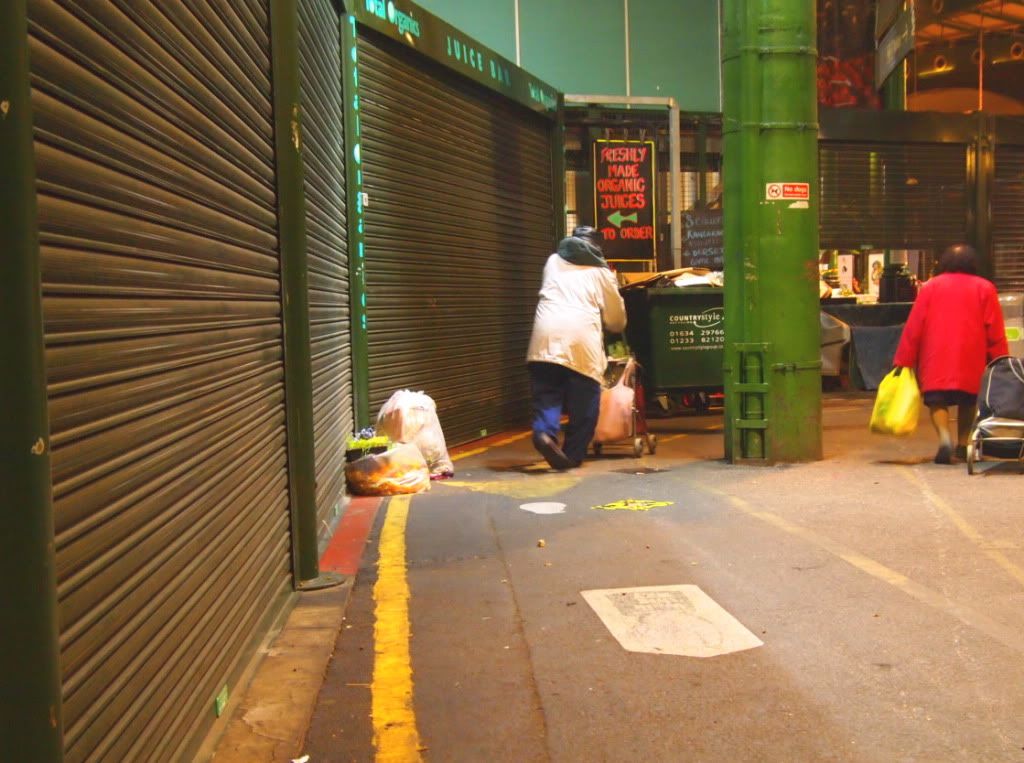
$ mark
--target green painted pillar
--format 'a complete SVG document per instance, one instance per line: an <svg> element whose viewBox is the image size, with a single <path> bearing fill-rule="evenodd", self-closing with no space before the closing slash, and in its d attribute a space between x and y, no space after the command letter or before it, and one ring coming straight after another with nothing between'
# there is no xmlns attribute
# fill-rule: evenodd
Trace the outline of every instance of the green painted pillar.
<svg viewBox="0 0 1024 763"><path fill-rule="evenodd" d="M885 81L881 90L883 105L886 110L899 111L907 111L906 78L906 62L905 60L896 67ZM884 265L889 265L891 261L892 251L888 249L884 249Z"/></svg>
<svg viewBox="0 0 1024 763"><path fill-rule="evenodd" d="M696 196L697 206L704 207L708 202L707 174L708 168L707 149L708 124L706 119L701 117L698 123L696 137L697 169L697 192Z"/></svg>
<svg viewBox="0 0 1024 763"><path fill-rule="evenodd" d="M732 462L792 462L822 458L819 301L818 296L818 188L815 0L723 0L723 127L726 344L724 371L726 402L726 456Z"/></svg>
<svg viewBox="0 0 1024 763"><path fill-rule="evenodd" d="M566 228L566 195L565 116L564 95L559 93L555 120L550 126L552 141L552 180L553 202L555 217L553 231L552 251L556 250L559 242L567 235Z"/></svg>
<svg viewBox="0 0 1024 763"><path fill-rule="evenodd" d="M313 404L306 239L298 37L298 20L296 0L271 0L272 71L278 203L279 235L284 341L288 465L294 578L296 588L304 588L319 577L319 566L313 427Z"/></svg>
<svg viewBox="0 0 1024 763"><path fill-rule="evenodd" d="M886 110L901 111L907 111L906 78L906 60L896 66L884 83L882 89L882 95L883 105Z"/></svg>
<svg viewBox="0 0 1024 763"><path fill-rule="evenodd" d="M995 174L995 118L979 111L976 115L977 126L974 144L971 148L971 161L970 174L974 187L974 195L971 213L971 241L978 254L978 266L979 274L991 279L994 275L991 195Z"/></svg>
<svg viewBox="0 0 1024 763"><path fill-rule="evenodd" d="M342 56L346 159L346 178L349 263L351 341L353 358L353 387L356 427L360 429L372 424L369 400L366 269L365 264L365 214L363 190L363 174L361 140L361 122L359 108L359 66L357 44L357 22L353 15L342 16Z"/></svg>
<svg viewBox="0 0 1024 763"><path fill-rule="evenodd" d="M4 329L0 347L0 394L6 419L0 429L0 480L5 500L0 514L0 698L0 760L51 763L63 760L62 704L55 573L54 524L51 491L48 412L43 333L32 120L29 84L26 1L8 0L0 5L0 235L4 243L0 263L0 324Z"/></svg>

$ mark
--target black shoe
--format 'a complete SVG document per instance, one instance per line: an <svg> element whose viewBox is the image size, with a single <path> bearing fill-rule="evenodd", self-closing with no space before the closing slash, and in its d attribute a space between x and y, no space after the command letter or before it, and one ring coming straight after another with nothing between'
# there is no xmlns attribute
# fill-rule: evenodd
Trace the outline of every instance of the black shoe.
<svg viewBox="0 0 1024 763"><path fill-rule="evenodd" d="M957 446L955 449L954 454L957 459L964 461L966 461L967 457L967 446Z"/></svg>
<svg viewBox="0 0 1024 763"><path fill-rule="evenodd" d="M555 440L545 433L535 433L533 437L533 442L534 446L541 454L552 468L558 470L566 470L573 467L574 465L561 449Z"/></svg>
<svg viewBox="0 0 1024 763"><path fill-rule="evenodd" d="M939 464L948 465L952 463L951 456L952 458L952 449L950 445L941 444L934 458L934 463Z"/></svg>

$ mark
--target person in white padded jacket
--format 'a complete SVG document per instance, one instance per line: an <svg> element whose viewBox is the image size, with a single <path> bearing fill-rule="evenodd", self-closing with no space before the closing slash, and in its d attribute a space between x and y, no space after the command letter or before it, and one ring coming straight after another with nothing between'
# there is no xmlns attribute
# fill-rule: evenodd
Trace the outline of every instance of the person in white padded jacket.
<svg viewBox="0 0 1024 763"><path fill-rule="evenodd" d="M527 357L533 404L533 444L552 468L560 470L580 466L597 424L602 382L607 362L604 347L602 325L610 332L622 332L626 323L625 310L615 277L604 258L600 246L601 234L593 228L582 225L561 242L556 253L547 259ZM560 421L564 409L569 416L563 444L559 446Z"/></svg>

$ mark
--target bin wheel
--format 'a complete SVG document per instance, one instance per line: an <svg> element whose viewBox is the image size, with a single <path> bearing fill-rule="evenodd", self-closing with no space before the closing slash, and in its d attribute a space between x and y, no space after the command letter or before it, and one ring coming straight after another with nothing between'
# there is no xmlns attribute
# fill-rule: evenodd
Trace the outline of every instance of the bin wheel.
<svg viewBox="0 0 1024 763"><path fill-rule="evenodd" d="M593 443L593 453L598 456L602 455L603 447L602 443Z"/></svg>
<svg viewBox="0 0 1024 763"><path fill-rule="evenodd" d="M654 455L656 451L657 445L657 436L649 433L646 437L647 448L650 455Z"/></svg>
<svg viewBox="0 0 1024 763"><path fill-rule="evenodd" d="M633 445L633 456L637 458L641 457L643 453L643 438L638 436L634 438Z"/></svg>

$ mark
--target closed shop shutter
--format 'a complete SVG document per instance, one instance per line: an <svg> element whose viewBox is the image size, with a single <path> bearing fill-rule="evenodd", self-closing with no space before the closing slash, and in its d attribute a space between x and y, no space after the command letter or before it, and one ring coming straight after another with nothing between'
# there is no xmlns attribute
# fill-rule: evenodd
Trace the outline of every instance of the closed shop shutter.
<svg viewBox="0 0 1024 763"><path fill-rule="evenodd" d="M942 248L967 237L968 208L966 146L961 144L827 142L819 143L821 192L820 215L820 247L831 249L851 249L865 245L875 248L910 249Z"/></svg>
<svg viewBox="0 0 1024 763"><path fill-rule="evenodd" d="M30 39L51 434L66 760L183 760L214 719L214 700L291 590L279 267L267 7L262 0L180 0L150 4L121 0L30 0Z"/></svg>
<svg viewBox="0 0 1024 763"><path fill-rule="evenodd" d="M395 389L424 390L436 400L442 426L450 443L464 441L526 422L530 410L525 358L544 263L553 248L554 222L550 128L543 118L366 29L359 38L362 163L368 206L365 213L370 409L373 416Z"/></svg>
<svg viewBox="0 0 1024 763"><path fill-rule="evenodd" d="M992 232L994 256L993 261L993 279L1000 291L1024 291L1024 146L997 146L995 152L995 176L992 202L993 228Z"/></svg>
<svg viewBox="0 0 1024 763"><path fill-rule="evenodd" d="M316 499L321 531L337 516L345 487L344 470L345 439L352 433L353 417L345 183L341 50L341 39L338 15L332 0L299 0L301 94L303 110L303 146L307 219L306 239L308 256L311 350L313 374L314 446L316 477Z"/></svg>

